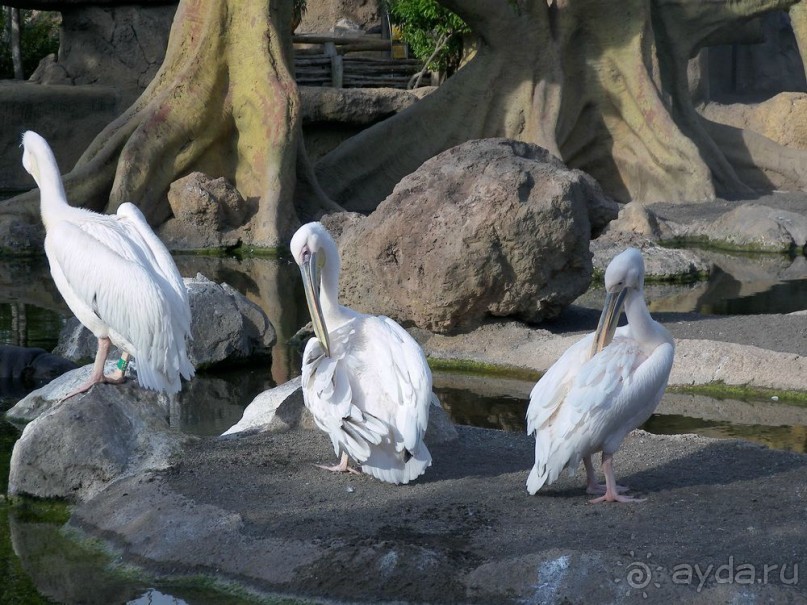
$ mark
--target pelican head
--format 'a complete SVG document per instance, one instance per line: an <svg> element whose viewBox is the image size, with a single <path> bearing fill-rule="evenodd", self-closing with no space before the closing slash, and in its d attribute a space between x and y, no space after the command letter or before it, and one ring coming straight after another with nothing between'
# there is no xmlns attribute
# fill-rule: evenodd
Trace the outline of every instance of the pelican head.
<svg viewBox="0 0 807 605"><path fill-rule="evenodd" d="M36 156L36 149L44 143L44 139L33 131L26 131L22 137L22 143L23 151L22 164L25 169L39 185L40 176Z"/></svg>
<svg viewBox="0 0 807 605"><path fill-rule="evenodd" d="M613 338L627 293L631 289L639 291L643 289L644 275L644 262L640 251L634 248L629 248L612 259L606 270L604 278L606 293L603 309L595 335L591 356L595 355L609 344Z"/></svg>
<svg viewBox="0 0 807 605"><path fill-rule="evenodd" d="M304 225L296 232L291 241L290 248L293 256L301 271L306 298L315 334L324 348L327 355L331 354L327 327L324 319L320 297L321 293L321 273L327 261L338 263L338 256L336 252L336 246L327 230L318 222L312 222ZM328 259L329 252L336 258Z"/></svg>

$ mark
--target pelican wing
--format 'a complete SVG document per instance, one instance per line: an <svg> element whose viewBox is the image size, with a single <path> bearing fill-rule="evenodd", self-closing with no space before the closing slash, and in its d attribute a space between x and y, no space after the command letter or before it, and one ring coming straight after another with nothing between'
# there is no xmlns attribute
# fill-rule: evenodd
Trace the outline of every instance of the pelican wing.
<svg viewBox="0 0 807 605"><path fill-rule="evenodd" d="M554 388L539 389L540 381L533 391L528 412L530 431L536 433L535 465L528 479L528 490L534 494L545 481L552 483L566 466L573 472L583 457L601 449L614 451L627 433L649 417L663 393L672 363L673 355L672 345L666 343L658 347L647 357L636 341L625 336L624 332L615 336L612 343L592 358L578 365L578 371L573 371L573 363L578 363L591 345L591 338L586 337L568 350L556 365L569 355L567 362L557 373L562 379L555 378L547 386L558 385ZM543 379L549 377L553 367Z"/></svg>
<svg viewBox="0 0 807 605"><path fill-rule="evenodd" d="M304 401L318 426L329 435L336 455L343 451L359 462L366 460L370 455L370 446L378 444L389 435L389 427L382 421L355 404L349 366L346 360L348 350L351 346L351 338L356 334L353 320L330 333L332 356L327 356L318 338L310 338L303 353L302 382Z"/></svg>
<svg viewBox="0 0 807 605"><path fill-rule="evenodd" d="M172 257L162 241L157 237L148 224L140 210L134 204L124 203L117 209L117 216L123 218L122 222L130 233L131 239L135 240L134 233L141 239L143 245L140 247L148 250L153 259L152 266L168 283L177 296L172 301L174 307L174 318L179 318L182 322L187 324L187 333L190 334L191 315L188 299L187 289Z"/></svg>
<svg viewBox="0 0 807 605"><path fill-rule="evenodd" d="M377 317L378 323L372 321L373 329L379 332L371 338L385 351L377 351L384 358L388 357L390 364L382 364L380 368L385 374L378 385L385 389L390 400L394 402L394 426L401 435L403 445L409 452L414 452L423 439L428 423L428 416L432 395L432 377L423 351L410 335L398 324L389 317Z"/></svg>
<svg viewBox="0 0 807 605"><path fill-rule="evenodd" d="M423 442L431 399L431 374L422 351L415 341L397 323L386 317L361 316L330 332L332 356L326 356L318 340L311 339L306 348L303 364L303 384L306 403L319 426L330 435L335 452L339 454L341 448L360 463L369 462L363 468L382 479L394 482L406 482L419 475L431 459Z"/></svg>
<svg viewBox="0 0 807 605"><path fill-rule="evenodd" d="M590 358L590 352L594 337L594 332L584 337L566 350L562 356L555 362L539 380L533 388L530 395L530 401L527 412L527 433L532 434L547 423L555 414L570 390L581 368Z"/></svg>
<svg viewBox="0 0 807 605"><path fill-rule="evenodd" d="M124 342L119 343L138 359L138 379L143 386L174 393L180 389L179 371L190 368L177 355L174 330L170 327L172 306L165 294L164 279L155 272L147 254L129 237L114 217L94 216L78 225L65 221L56 224L48 232L45 245L55 281L73 310L81 320L81 314L92 313ZM185 344L183 339L181 346L183 356Z"/></svg>

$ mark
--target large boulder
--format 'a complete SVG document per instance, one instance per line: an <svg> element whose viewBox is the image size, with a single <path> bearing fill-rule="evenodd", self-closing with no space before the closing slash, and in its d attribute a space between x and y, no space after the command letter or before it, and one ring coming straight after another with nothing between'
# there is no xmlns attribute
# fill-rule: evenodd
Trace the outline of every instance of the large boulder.
<svg viewBox="0 0 807 605"><path fill-rule="evenodd" d="M23 421L33 418L26 426L12 453L8 487L9 493L44 498L62 498L73 502L89 499L114 480L124 476L168 467L171 460L191 438L170 428L165 396L138 387L134 380L121 385L97 385L88 393L55 403L76 380L87 379L81 369L66 374L44 387L47 392L33 407L22 402L7 412L9 419Z"/></svg>
<svg viewBox="0 0 807 605"><path fill-rule="evenodd" d="M341 295L344 303L363 311L388 315L400 321L441 333L474 329L488 316L509 316L535 323L555 316L588 288L592 272L589 244L592 233L599 233L617 214L617 204L608 198L590 176L570 168L538 146L505 139L487 139L467 142L429 160L398 184L391 195L367 218L337 215L323 219L324 226L342 235L337 239L342 259Z"/></svg>
<svg viewBox="0 0 807 605"><path fill-rule="evenodd" d="M198 273L195 278L185 278L192 315L191 333L193 339L190 344L189 358L197 370L217 366L231 366L254 362L271 355L271 347L276 343L276 332L263 310L256 304L226 283L217 284ZM97 340L73 317L61 332L54 353L77 362L87 362L94 359L97 348ZM115 358L119 353L113 350L110 355Z"/></svg>
<svg viewBox="0 0 807 605"><path fill-rule="evenodd" d="M235 187L222 177L214 179L200 172L194 172L175 181L170 185L167 197L174 216L161 226L159 234L168 247L174 250L187 250L235 246L241 241L237 229L245 224L248 217L249 207Z"/></svg>

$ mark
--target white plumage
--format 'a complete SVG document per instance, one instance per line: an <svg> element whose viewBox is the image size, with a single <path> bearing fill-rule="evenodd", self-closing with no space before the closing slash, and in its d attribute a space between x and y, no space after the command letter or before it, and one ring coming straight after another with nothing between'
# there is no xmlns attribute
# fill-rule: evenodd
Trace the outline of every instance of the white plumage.
<svg viewBox="0 0 807 605"><path fill-rule="evenodd" d="M55 283L72 312L100 341L91 379L67 397L83 392L98 382L121 382L124 375L121 370L116 377L104 377L102 368L111 342L123 350L125 360L130 355L137 359L137 376L141 386L171 394L181 390L180 375L189 380L195 373L187 355L186 340L190 338L191 315L186 288L169 252L150 228L139 209L131 203L122 204L115 215L106 215L71 206L67 202L57 163L46 141L36 133L29 131L23 135L23 165L36 181L41 194L41 212L46 231L45 249Z"/></svg>
<svg viewBox="0 0 807 605"><path fill-rule="evenodd" d="M643 291L644 267L641 252L631 248L614 258L606 270L605 279L607 298L597 332L588 335L569 348L538 382L532 390L527 414L528 434L536 434L535 463L526 483L529 493L534 494L546 483L551 484L565 468L574 473L582 459L586 466L589 493L602 493L603 488L595 482L591 456L601 450L606 481L605 495L593 501L632 501L629 497L620 495L613 473L612 458L626 435L646 421L652 414L663 394L673 362L674 342L668 331L652 319L645 304ZM628 325L614 330L620 314L623 298Z"/></svg>
<svg viewBox="0 0 807 605"><path fill-rule="evenodd" d="M428 422L429 406L433 399L431 374L422 350L406 331L388 317L361 314L337 303L339 259L335 243L320 223L309 223L298 230L291 241L291 251L301 270L316 337L309 340L303 355L302 380L304 399L318 426L329 435L336 454L342 457L342 463L329 470L347 471L348 456L358 462L365 473L390 483L407 483L421 475L431 463L431 456L423 440Z"/></svg>

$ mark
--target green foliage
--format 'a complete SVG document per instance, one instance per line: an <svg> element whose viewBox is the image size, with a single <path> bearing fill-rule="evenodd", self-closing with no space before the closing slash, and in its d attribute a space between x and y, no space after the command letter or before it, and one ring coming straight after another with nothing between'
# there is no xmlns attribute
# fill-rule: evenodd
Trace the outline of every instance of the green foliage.
<svg viewBox="0 0 807 605"><path fill-rule="evenodd" d="M59 47L59 32L60 16L58 12L51 12L20 9L21 33L21 49L24 77L28 78L37 67L41 59L49 54L57 52ZM2 7L0 11L0 32L2 32L2 44L0 44L0 78L13 78L13 67L9 39L6 8Z"/></svg>
<svg viewBox="0 0 807 605"><path fill-rule="evenodd" d="M462 34L471 32L469 28L459 16L440 5L434 0L385 0L384 4L388 12L392 24L399 27L403 39L417 58L425 62L430 58L441 41L445 41L445 45L437 53L427 67L450 75L458 68L462 55Z"/></svg>

